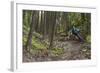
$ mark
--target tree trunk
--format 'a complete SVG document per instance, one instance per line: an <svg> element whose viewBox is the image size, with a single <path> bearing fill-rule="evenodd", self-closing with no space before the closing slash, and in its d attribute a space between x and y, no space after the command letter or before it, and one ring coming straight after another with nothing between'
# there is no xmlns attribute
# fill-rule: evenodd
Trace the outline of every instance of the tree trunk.
<svg viewBox="0 0 100 73"><path fill-rule="evenodd" d="M27 40L26 45L26 50L29 51L30 51L30 50L32 46L32 34L34 30L35 19L36 17L35 13L37 12L33 11L32 14L32 20L30 26L30 28Z"/></svg>
<svg viewBox="0 0 100 73"><path fill-rule="evenodd" d="M51 35L50 38L51 36L50 41L49 49L52 49L53 47L53 41L55 30L56 18L56 13L55 12L51 14L51 24L52 22L51 26L52 30L51 28Z"/></svg>

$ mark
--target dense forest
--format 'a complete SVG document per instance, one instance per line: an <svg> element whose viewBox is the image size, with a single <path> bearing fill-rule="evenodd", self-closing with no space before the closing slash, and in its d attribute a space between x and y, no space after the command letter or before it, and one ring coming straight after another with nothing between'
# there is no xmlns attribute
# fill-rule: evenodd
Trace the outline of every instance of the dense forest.
<svg viewBox="0 0 100 73"><path fill-rule="evenodd" d="M91 59L91 15L90 13L72 12L65 12L49 11L27 10L23 10L23 44L23 62L31 62L46 61L50 61L67 60L78 60Z"/></svg>

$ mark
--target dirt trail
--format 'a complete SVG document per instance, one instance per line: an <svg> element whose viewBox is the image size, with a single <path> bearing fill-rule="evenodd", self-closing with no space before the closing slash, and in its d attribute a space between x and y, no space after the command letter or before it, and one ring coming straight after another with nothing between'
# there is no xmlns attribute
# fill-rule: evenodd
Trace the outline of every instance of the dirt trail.
<svg viewBox="0 0 100 73"><path fill-rule="evenodd" d="M38 57L36 58L32 57L28 52L27 55L24 51L23 54L23 62L33 62L44 61L48 61L61 60L77 60L88 59L85 55L84 57L84 53L83 55L81 51L83 49L81 47L83 44L77 41L59 41L55 43L57 47L62 48L64 49L64 53L60 56L55 58L49 57L51 56L43 57ZM89 53L90 53L90 52L89 51Z"/></svg>
<svg viewBox="0 0 100 73"><path fill-rule="evenodd" d="M64 48L64 52L66 52L62 55L62 59L67 60L78 60L86 58L81 54L81 51L82 47L81 49L82 44L80 42L76 41L65 41L67 42L62 42L63 45L61 46L65 46L62 48Z"/></svg>

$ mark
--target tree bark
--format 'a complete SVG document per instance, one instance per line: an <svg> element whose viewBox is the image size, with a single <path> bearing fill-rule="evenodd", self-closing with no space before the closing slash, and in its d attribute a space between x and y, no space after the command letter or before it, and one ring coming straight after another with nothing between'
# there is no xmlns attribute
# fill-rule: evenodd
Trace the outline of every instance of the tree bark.
<svg viewBox="0 0 100 73"><path fill-rule="evenodd" d="M56 20L56 13L55 12L51 14L51 24L52 22L51 26L52 30L51 28L51 35L50 38L51 36L50 41L49 49L52 49L53 47L53 42L55 30Z"/></svg>
<svg viewBox="0 0 100 73"><path fill-rule="evenodd" d="M26 45L26 50L29 51L30 51L30 50L32 46L32 34L34 30L35 19L36 17L35 13L37 12L33 11L32 14L32 20L30 26L30 28L27 40Z"/></svg>

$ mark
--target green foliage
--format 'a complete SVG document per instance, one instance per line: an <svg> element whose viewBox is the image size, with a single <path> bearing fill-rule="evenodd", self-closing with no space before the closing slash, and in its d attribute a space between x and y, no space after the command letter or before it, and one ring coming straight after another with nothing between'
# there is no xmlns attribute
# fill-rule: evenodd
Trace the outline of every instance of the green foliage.
<svg viewBox="0 0 100 73"><path fill-rule="evenodd" d="M87 35L86 40L87 43L91 43L91 36L89 35Z"/></svg>
<svg viewBox="0 0 100 73"><path fill-rule="evenodd" d="M28 27L24 25L23 27L24 31L24 32L28 32L29 31L29 27Z"/></svg>
<svg viewBox="0 0 100 73"><path fill-rule="evenodd" d="M47 49L45 45L39 41L33 36L32 41L32 49Z"/></svg>
<svg viewBox="0 0 100 73"><path fill-rule="evenodd" d="M26 45L27 39L27 37L23 37L23 45Z"/></svg>
<svg viewBox="0 0 100 73"><path fill-rule="evenodd" d="M33 36L37 38L42 38L42 35L36 32L33 32Z"/></svg>
<svg viewBox="0 0 100 73"><path fill-rule="evenodd" d="M28 28L31 22L31 18L30 18L32 15L32 11L30 10L23 10L23 24L27 26Z"/></svg>
<svg viewBox="0 0 100 73"><path fill-rule="evenodd" d="M70 25L78 26L82 24L80 24L81 22L81 17L80 13L71 12L70 14L69 12L69 15Z"/></svg>
<svg viewBox="0 0 100 73"><path fill-rule="evenodd" d="M58 56L64 53L64 52L63 48L53 48L51 51L53 55L54 56Z"/></svg>

